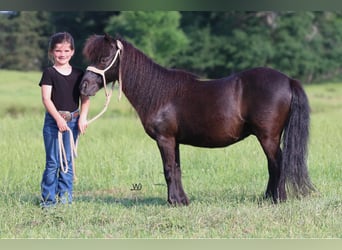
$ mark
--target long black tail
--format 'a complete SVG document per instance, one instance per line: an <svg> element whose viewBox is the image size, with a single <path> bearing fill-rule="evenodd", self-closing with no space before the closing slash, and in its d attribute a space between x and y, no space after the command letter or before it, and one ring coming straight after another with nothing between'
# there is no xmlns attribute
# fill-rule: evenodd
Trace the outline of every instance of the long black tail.
<svg viewBox="0 0 342 250"><path fill-rule="evenodd" d="M309 177L307 166L307 151L309 135L310 113L310 109L308 99L300 83L295 80L291 80L292 95L292 99L289 117L283 133L283 147L281 181L285 182L288 190L293 191L296 196L304 196L315 190L315 189Z"/></svg>

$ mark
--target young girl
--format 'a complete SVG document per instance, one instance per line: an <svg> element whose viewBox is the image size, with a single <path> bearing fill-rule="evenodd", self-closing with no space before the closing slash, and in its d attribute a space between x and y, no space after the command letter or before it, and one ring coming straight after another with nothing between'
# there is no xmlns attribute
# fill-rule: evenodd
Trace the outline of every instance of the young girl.
<svg viewBox="0 0 342 250"><path fill-rule="evenodd" d="M90 101L88 97L80 95L79 85L83 75L83 71L70 65L70 60L74 54L74 41L72 36L66 32L62 32L51 35L48 52L49 58L53 63L53 66L49 67L44 70L40 81L42 100L46 110L43 131L44 142L46 155L46 161L45 170L43 174L41 185L42 198L41 205L43 208L55 206L57 202L66 203L72 203L73 179L73 172L71 160L71 156L72 152L70 144L70 133L66 130L71 129L75 140L79 132L83 134L87 127L87 115ZM63 132L63 141L67 157L68 171L65 173L61 171L58 139L58 131ZM81 111L79 111L79 101L81 101Z"/></svg>

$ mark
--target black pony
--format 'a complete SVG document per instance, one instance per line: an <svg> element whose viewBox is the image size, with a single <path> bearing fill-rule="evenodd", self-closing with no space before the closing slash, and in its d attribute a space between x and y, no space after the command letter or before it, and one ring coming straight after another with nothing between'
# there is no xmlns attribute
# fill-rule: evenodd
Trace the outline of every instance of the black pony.
<svg viewBox="0 0 342 250"><path fill-rule="evenodd" d="M123 92L137 112L147 134L156 141L161 155L168 192L168 203L175 205L188 205L189 201L182 187L179 145L184 144L201 147L224 147L242 140L250 135L255 135L259 141L267 158L269 177L265 197L272 197L274 202L283 201L287 199L286 189L290 188L298 196L306 195L314 188L309 177L306 163L309 132L309 106L307 97L299 82L273 69L260 67L240 72L224 78L213 80L201 80L196 75L180 70L165 68L157 64L136 48L122 38L116 40L108 35L101 36L95 35L88 38L83 51L86 58L90 61L92 66L101 70L107 67L112 63L117 51L121 49L121 54L105 74L107 82L115 81L120 79ZM97 73L86 71L81 84L81 94L86 95L94 95L103 85L102 77ZM281 138L283 138L283 145L281 150Z"/></svg>

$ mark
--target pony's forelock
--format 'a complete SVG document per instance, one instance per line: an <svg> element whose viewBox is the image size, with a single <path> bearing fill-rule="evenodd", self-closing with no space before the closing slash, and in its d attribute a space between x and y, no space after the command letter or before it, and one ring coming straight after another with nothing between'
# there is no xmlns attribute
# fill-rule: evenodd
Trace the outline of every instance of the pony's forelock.
<svg viewBox="0 0 342 250"><path fill-rule="evenodd" d="M106 42L103 35L92 35L87 39L83 49L83 54L87 61L88 60L90 62L96 62L104 55L100 52L104 50L99 50L99 48L105 48Z"/></svg>

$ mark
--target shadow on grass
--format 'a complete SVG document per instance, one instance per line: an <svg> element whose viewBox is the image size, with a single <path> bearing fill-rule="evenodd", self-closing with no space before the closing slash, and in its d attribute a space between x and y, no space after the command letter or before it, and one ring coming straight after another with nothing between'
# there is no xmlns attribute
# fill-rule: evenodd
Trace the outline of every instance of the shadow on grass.
<svg viewBox="0 0 342 250"><path fill-rule="evenodd" d="M75 202L96 203L114 204L118 204L124 206L128 208L138 206L167 206L168 204L166 200L159 197L134 197L120 198L113 196L108 195L98 196L83 195L79 195L74 198Z"/></svg>
<svg viewBox="0 0 342 250"><path fill-rule="evenodd" d="M135 193L131 194L116 194L112 191L111 193L80 193L75 195L75 201L94 203L119 204L126 207L141 206L157 206L174 207L167 202L167 198L165 193L165 198L146 196L146 194ZM203 192L193 194L189 194L190 206L195 203L200 204L222 204L229 205L233 206L239 204L257 204L260 206L266 204L273 204L272 199L266 199L264 194L247 194L243 192L234 193L227 190L227 191L220 194L217 193Z"/></svg>
<svg viewBox="0 0 342 250"><path fill-rule="evenodd" d="M271 204L273 203L272 199L268 198L266 198L264 194L254 194L236 193L226 192L223 196L223 194L220 195L207 193L202 195L197 194L192 196L191 199L192 202L200 203L213 204L211 203L222 204L226 204L230 206L232 206L240 204L258 204L259 206L265 204Z"/></svg>
<svg viewBox="0 0 342 250"><path fill-rule="evenodd" d="M88 192L83 193L75 192L73 198L73 203L89 203L121 205L126 207L145 206L168 206L166 198L156 197L147 197L144 195L136 195L138 194L124 196L122 195L101 194ZM2 193L1 197L0 202L5 204L10 203L14 205L28 205L30 204L35 206L40 207L41 198L40 198L39 194L27 193L21 193L15 192L9 194L3 195Z"/></svg>
<svg viewBox="0 0 342 250"><path fill-rule="evenodd" d="M166 192L165 197L151 196L146 196L146 193L133 192L131 193L123 193L118 190L98 190L96 191L74 192L74 202L104 204L117 204L129 208L139 206L157 206L172 207L167 201ZM188 195L191 204L219 204L231 206L235 206L239 204L254 204L263 205L272 203L272 199L265 199L263 194L240 192L230 190L226 190L222 192L211 192L207 190L194 193ZM39 206L40 198L38 194L23 194L13 193L6 196L8 200L15 200L22 204L25 203L30 203Z"/></svg>

